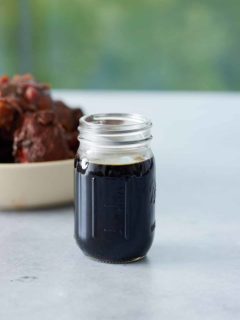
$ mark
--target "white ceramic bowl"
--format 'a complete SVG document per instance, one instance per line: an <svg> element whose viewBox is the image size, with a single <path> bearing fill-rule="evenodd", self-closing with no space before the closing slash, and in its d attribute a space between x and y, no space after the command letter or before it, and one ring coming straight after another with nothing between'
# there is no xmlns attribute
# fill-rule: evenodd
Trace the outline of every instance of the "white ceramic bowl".
<svg viewBox="0 0 240 320"><path fill-rule="evenodd" d="M0 208L5 209L12 210L39 207L44 207L65 204L73 201L73 172L74 160L70 160L66 160L45 162L24 164L0 164Z"/></svg>

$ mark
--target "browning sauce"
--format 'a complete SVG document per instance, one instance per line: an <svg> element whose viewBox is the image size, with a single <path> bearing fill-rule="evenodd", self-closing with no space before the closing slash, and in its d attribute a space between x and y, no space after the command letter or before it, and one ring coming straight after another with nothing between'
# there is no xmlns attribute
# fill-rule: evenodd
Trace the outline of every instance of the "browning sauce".
<svg viewBox="0 0 240 320"><path fill-rule="evenodd" d="M137 163L122 165L109 165L89 163L87 164L83 163L77 158L75 162L75 237L78 244L85 254L104 261L111 262L118 262L131 261L139 258L145 256L151 245L153 240L155 225L154 205L155 203L155 172L154 159L152 158L145 161Z"/></svg>

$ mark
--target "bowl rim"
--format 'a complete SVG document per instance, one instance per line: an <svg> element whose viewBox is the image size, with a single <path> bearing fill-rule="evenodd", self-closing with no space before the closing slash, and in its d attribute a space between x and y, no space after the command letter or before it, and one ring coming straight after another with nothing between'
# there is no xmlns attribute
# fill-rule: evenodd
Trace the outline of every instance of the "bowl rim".
<svg viewBox="0 0 240 320"><path fill-rule="evenodd" d="M0 163L0 169L8 169L6 168L13 169L17 169L22 168L24 169L29 168L33 168L51 166L55 166L66 165L74 162L74 158L71 159L60 160L50 161L37 162L27 163Z"/></svg>

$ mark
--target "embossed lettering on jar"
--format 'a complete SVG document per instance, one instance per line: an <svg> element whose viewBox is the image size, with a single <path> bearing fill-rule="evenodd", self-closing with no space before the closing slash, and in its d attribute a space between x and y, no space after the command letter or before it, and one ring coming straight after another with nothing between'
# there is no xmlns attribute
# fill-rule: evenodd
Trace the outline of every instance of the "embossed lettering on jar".
<svg viewBox="0 0 240 320"><path fill-rule="evenodd" d="M153 154L150 148L151 137L151 122L142 116L134 114L96 114L80 118L80 145L75 162L75 237L78 244L85 254L97 259L108 262L126 262L135 261L145 256L152 244L155 226L155 193L156 189L155 176L155 167Z"/></svg>

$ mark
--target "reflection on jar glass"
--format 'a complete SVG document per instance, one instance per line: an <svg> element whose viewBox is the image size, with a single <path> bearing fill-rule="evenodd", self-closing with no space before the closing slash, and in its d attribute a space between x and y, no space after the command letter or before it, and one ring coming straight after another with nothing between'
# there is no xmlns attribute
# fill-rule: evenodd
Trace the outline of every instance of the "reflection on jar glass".
<svg viewBox="0 0 240 320"><path fill-rule="evenodd" d="M150 148L151 134L151 122L140 115L132 114L97 114L80 118L80 145L75 162L75 237L78 244L85 254L97 259L108 262L128 262L138 260L146 255L153 241L155 225L155 191L156 191L154 158Z"/></svg>

